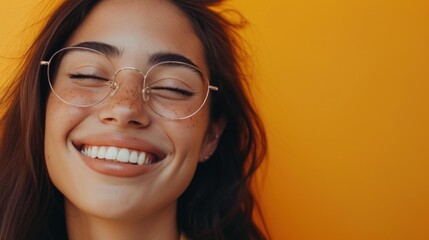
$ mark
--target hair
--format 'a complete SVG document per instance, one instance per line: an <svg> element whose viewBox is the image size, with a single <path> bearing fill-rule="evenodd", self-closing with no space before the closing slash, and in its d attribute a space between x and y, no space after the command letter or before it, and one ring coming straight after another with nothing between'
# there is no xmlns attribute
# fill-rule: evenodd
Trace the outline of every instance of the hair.
<svg viewBox="0 0 429 240"><path fill-rule="evenodd" d="M265 224L257 225L254 220L255 213L260 215L261 211L252 191L252 178L265 157L267 146L264 128L251 100L248 79L245 64L248 60L237 31L245 25L243 18L237 22L231 21L221 13L212 9L223 2L222 0L175 0L171 2L181 10L189 20L202 43L211 81L219 85L221 91L211 96L211 121L226 120L226 125L217 149L209 160L198 165L195 175L189 186L178 200L177 213L177 223L182 232L191 239L268 239L268 234ZM63 46L70 36L99 1L91 0L77 0L75 1L64 1L54 11L24 56L20 69L15 77L0 95L0 239L67 239L63 196L53 185L47 173L44 155L44 135L46 103L50 92L46 79L46 73L40 69L40 61L46 59Z"/></svg>

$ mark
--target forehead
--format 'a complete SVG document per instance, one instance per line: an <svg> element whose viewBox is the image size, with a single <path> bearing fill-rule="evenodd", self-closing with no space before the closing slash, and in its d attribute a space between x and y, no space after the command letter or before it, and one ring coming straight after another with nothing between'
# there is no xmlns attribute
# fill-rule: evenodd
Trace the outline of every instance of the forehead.
<svg viewBox="0 0 429 240"><path fill-rule="evenodd" d="M173 4L169 1L159 0L106 0L100 2L89 14L73 34L67 43L67 46L71 46L76 45L82 42L88 42L92 41L103 42L114 46L121 50L121 54L124 60L124 64L140 64L146 61L151 54L158 52L170 52L179 54L185 56L190 59L202 69L206 69L204 58L204 51L200 40L196 35L188 18Z"/></svg>

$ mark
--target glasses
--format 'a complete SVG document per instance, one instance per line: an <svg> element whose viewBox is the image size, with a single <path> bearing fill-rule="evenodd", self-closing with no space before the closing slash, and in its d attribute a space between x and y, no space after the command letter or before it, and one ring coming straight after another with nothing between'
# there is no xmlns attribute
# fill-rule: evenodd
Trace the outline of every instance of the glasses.
<svg viewBox="0 0 429 240"><path fill-rule="evenodd" d="M115 95L119 88L118 80L120 75L123 71L132 71L138 73L142 78L142 98L156 114L169 119L186 119L196 114L204 105L207 100L210 90L218 91L218 87L210 85L208 80L199 68L193 65L187 63L176 61L164 61L151 66L148 71L144 73L138 69L133 67L124 67L116 70L111 60L103 53L93 49L84 47L68 47L55 52L48 61L41 61L41 65L46 65L49 84L53 94L59 99L67 104L78 107L90 107L100 103L109 97Z"/></svg>

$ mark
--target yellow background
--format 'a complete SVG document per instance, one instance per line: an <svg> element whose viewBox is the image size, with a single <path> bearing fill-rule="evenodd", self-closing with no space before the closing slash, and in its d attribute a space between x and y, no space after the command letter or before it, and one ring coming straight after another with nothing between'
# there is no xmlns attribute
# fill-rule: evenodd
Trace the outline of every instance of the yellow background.
<svg viewBox="0 0 429 240"><path fill-rule="evenodd" d="M244 34L251 45L256 79L253 85L258 106L266 124L269 138L270 153L264 189L260 194L273 239L375 239L392 239L411 240L429 239L429 95L429 0L270 0L231 0L228 4L239 9L252 23ZM29 25L28 19L35 17L34 9L37 1L24 0L14 1L0 0L0 55L16 57L17 49L23 48L22 28ZM0 62L2 69L12 62L4 58ZM31 31L25 31L23 36L31 36Z"/></svg>

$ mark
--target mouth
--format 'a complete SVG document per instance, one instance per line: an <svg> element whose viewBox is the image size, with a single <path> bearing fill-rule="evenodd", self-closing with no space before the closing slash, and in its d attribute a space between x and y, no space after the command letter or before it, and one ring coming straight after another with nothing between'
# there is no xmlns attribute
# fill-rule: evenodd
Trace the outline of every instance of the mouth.
<svg viewBox="0 0 429 240"><path fill-rule="evenodd" d="M112 146L101 146L83 145L80 150L81 153L86 156L91 158L121 163L136 165L150 165L155 163L159 161L159 158L155 155L151 153L147 152L140 151L132 149L118 147Z"/></svg>

